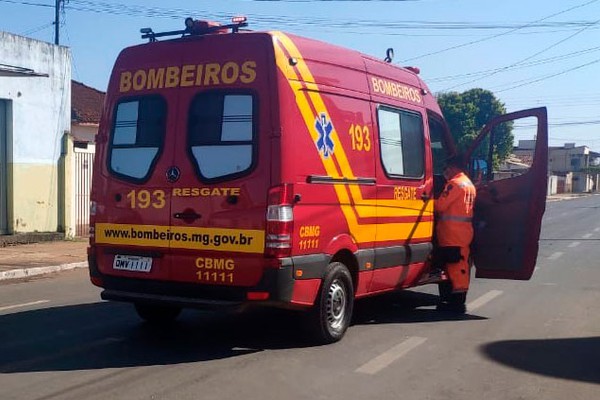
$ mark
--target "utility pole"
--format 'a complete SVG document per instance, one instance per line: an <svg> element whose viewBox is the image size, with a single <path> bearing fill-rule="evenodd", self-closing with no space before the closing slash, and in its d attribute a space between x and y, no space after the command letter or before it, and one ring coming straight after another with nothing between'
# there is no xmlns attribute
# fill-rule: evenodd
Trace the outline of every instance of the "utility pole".
<svg viewBox="0 0 600 400"><path fill-rule="evenodd" d="M60 24L60 11L61 3L65 2L63 1L65 0L55 0L55 22L54 20L55 30L54 43L55 45L59 45L60 41L59 42Z"/></svg>

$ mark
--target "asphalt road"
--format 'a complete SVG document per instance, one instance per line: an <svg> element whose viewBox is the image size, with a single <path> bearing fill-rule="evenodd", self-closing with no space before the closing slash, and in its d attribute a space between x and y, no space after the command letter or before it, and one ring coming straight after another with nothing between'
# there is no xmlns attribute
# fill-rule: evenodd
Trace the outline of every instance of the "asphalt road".
<svg viewBox="0 0 600 400"><path fill-rule="evenodd" d="M237 399L442 399L479 400L544 399L593 400L600 396L600 195L548 204L545 217L538 266L531 282L475 280L468 300L469 314L457 319L434 310L436 288L432 288L358 302L355 320L342 342L333 345L314 347L304 340L301 328L293 314L276 311L256 311L241 315L185 311L179 323L169 329L154 329L140 322L130 305L99 302L99 291L88 283L86 271L73 271L27 282L0 284L0 399Z"/></svg>

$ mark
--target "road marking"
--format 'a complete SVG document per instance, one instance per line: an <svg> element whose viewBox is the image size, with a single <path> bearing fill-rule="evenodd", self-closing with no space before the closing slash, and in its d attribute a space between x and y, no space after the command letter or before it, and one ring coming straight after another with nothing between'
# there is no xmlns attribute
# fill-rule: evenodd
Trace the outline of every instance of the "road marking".
<svg viewBox="0 0 600 400"><path fill-rule="evenodd" d="M428 339L421 337L409 337L409 338L385 352L371 360L355 370L355 372L373 375L377 373L388 366L401 357L405 355L411 350L424 343Z"/></svg>
<svg viewBox="0 0 600 400"><path fill-rule="evenodd" d="M600 232L600 227L598 227L594 229L594 232Z"/></svg>
<svg viewBox="0 0 600 400"><path fill-rule="evenodd" d="M492 290L467 304L467 310L470 312L476 310L476 309L481 307L489 302L503 293L503 291L497 290Z"/></svg>
<svg viewBox="0 0 600 400"><path fill-rule="evenodd" d="M589 233L582 236L583 239L587 239L593 236L593 234L591 233Z"/></svg>
<svg viewBox="0 0 600 400"><path fill-rule="evenodd" d="M582 243L575 241L577 242L573 242L567 246L570 248L573 248L578 246Z"/></svg>
<svg viewBox="0 0 600 400"><path fill-rule="evenodd" d="M547 258L550 260L555 260L561 257L564 253L562 252L556 252L554 253Z"/></svg>
<svg viewBox="0 0 600 400"><path fill-rule="evenodd" d="M0 311L3 311L18 308L30 306L34 305L41 304L49 302L49 300L41 300L37 301L26 303L19 304L1 307L0 306Z"/></svg>

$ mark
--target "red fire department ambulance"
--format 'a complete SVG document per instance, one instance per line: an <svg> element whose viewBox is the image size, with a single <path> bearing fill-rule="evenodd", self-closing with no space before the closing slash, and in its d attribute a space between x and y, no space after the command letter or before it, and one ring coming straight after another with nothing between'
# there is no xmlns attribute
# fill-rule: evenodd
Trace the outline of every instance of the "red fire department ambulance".
<svg viewBox="0 0 600 400"><path fill-rule="evenodd" d="M347 49L281 32L246 32L244 19L223 25L187 19L185 30L161 33L141 30L149 42L122 50L112 72L98 138L92 190L89 264L92 283L104 289L102 299L133 302L139 315L150 322L164 322L174 319L183 307L198 308L255 304L305 310L309 324L321 342L339 341L350 323L354 299L427 283L443 283L447 276L430 276L427 262L433 247L435 185L441 178L440 161L456 151L436 100L414 68L403 68ZM530 279L534 268L545 201L547 158L547 110L540 108L505 115L487 124L476 143L483 143L498 123L528 117L538 120L535 160L526 174L495 181L490 170L478 184L474 262L478 278Z"/></svg>

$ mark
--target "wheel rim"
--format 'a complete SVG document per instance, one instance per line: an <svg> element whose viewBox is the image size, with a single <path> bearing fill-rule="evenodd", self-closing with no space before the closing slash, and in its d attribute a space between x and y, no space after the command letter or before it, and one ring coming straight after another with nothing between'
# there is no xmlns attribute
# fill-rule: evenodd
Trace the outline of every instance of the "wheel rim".
<svg viewBox="0 0 600 400"><path fill-rule="evenodd" d="M343 325L345 321L346 307L347 307L346 302L347 296L345 288L342 282L338 278L331 283L328 291L327 304L327 320L330 327L334 330L339 330Z"/></svg>

